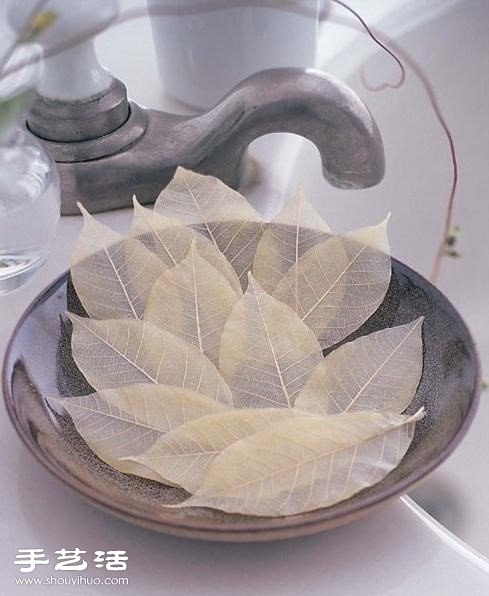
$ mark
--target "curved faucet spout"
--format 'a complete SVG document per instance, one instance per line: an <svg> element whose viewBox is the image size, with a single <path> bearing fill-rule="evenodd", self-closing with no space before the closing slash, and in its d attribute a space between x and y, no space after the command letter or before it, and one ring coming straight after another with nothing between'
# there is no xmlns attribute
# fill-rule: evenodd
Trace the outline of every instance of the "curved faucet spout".
<svg viewBox="0 0 489 596"><path fill-rule="evenodd" d="M188 125L200 129L202 135L198 145L211 143L215 147L214 154L207 157L209 174L220 163L230 168L229 160L240 160L250 143L258 137L274 132L290 132L307 138L317 146L322 160L324 176L332 185L341 188L364 188L374 186L382 180L385 168L383 144L378 127L372 115L357 95L346 85L333 77L318 71L289 68L265 70L251 76L239 85L212 110L182 125L182 130Z"/></svg>

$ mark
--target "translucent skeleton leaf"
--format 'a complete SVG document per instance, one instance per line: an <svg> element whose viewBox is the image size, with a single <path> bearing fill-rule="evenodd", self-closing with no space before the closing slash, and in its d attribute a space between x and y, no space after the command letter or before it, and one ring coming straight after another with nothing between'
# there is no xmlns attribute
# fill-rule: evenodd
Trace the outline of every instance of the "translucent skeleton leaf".
<svg viewBox="0 0 489 596"><path fill-rule="evenodd" d="M242 195L214 177L197 174L179 166L173 179L161 192L155 204L155 211L169 217L176 218L184 224L190 225L213 242L217 249L221 251L234 268L244 291L247 283L247 272L251 269L257 245L265 227L258 214Z"/></svg>
<svg viewBox="0 0 489 596"><path fill-rule="evenodd" d="M97 221L79 204L84 218L83 229L75 244L71 259L71 275L76 292L84 308L91 317L99 319L118 318L142 318L147 295L152 285L162 272L164 268L160 260L141 243L133 238L126 238Z"/></svg>
<svg viewBox="0 0 489 596"><path fill-rule="evenodd" d="M224 325L234 305L238 298L225 277L197 253L195 240L193 240L187 256L181 263L164 271L152 287L148 297L144 314L144 319L180 337L194 345L214 363L218 365L220 341Z"/></svg>
<svg viewBox="0 0 489 596"><path fill-rule="evenodd" d="M359 410L371 410L401 413L406 409L413 399L421 376L423 363L422 328L423 316L410 323L378 331L345 344L333 351L313 370L295 403L296 407L315 414L331 414Z"/></svg>
<svg viewBox="0 0 489 596"><path fill-rule="evenodd" d="M156 254L167 267L172 267L180 263L187 254L192 241L195 240L199 255L206 260L225 277L237 295L242 295L240 282L232 266L216 246L201 234L186 226L176 219L170 218L154 211L141 206L134 197L134 211L131 229L131 235L143 243L152 253Z"/></svg>
<svg viewBox="0 0 489 596"><path fill-rule="evenodd" d="M300 319L290 307L267 294L249 273L249 284L244 296L236 303L222 333L219 366L233 393L235 405L239 407L292 407L310 372L323 358L320 346L312 331Z"/></svg>
<svg viewBox="0 0 489 596"><path fill-rule="evenodd" d="M50 405L59 404L67 411L80 434L94 452L104 461L120 471L156 480L162 482L161 476L142 464L128 460L118 460L125 457L134 456L144 452L158 439L166 433L197 418L227 410L225 406L205 396L180 387L150 384L137 384L117 389L106 390L81 397L59 398L47 398Z"/></svg>
<svg viewBox="0 0 489 596"><path fill-rule="evenodd" d="M232 404L232 396L229 388L219 372L209 359L196 348L178 337L148 322L133 320L109 320L99 321L70 315L73 324L72 351L75 362L90 384L97 391L120 388L138 383L147 383L162 384L184 387L226 404Z"/></svg>
<svg viewBox="0 0 489 596"><path fill-rule="evenodd" d="M232 444L210 463L201 485L190 498L181 503L180 507L203 506L234 513L264 516L286 516L331 506L378 482L400 463L412 440L416 421L423 417L423 409L413 416L362 411L324 417L314 416L284 420Z"/></svg>
<svg viewBox="0 0 489 596"><path fill-rule="evenodd" d="M314 331L323 349L335 344L349 335L371 316L379 306L385 296L390 282L391 266L387 236L387 219L378 225L349 232L343 235L334 236L308 250L288 271L272 295L295 309L301 320Z"/></svg>
<svg viewBox="0 0 489 596"><path fill-rule="evenodd" d="M167 483L180 486L192 493L201 485L207 466L225 449L233 443L247 436L264 429L276 422L294 417L302 417L307 415L296 409L280 408L261 408L259 409L240 409L221 412L203 417L178 427L160 438L144 453L129 458L135 463L153 470L154 474L166 479Z"/></svg>
<svg viewBox="0 0 489 596"><path fill-rule="evenodd" d="M304 197L302 189L299 189L285 206L283 210L269 223L258 244L253 265L253 274L257 280L268 293L272 294L278 284L290 268L297 263L300 257L312 247L326 240L332 235L329 228L312 206Z"/></svg>

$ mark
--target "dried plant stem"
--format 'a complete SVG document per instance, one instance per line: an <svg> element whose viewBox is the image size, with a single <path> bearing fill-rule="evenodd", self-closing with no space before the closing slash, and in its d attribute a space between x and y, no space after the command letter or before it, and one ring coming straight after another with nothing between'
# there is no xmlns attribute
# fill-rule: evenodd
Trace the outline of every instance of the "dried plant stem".
<svg viewBox="0 0 489 596"><path fill-rule="evenodd" d="M432 282L436 282L439 276L443 257L446 252L446 245L453 223L453 214L455 198L458 181L458 161L453 136L443 115L431 82L417 62L407 53L391 41L387 42L395 51L391 50L379 37L356 11L340 0L331 0L347 10L360 22L366 33L370 36L372 40L391 56L396 62L401 70L401 77L397 84L385 83L375 88L366 82L363 70L361 74L361 81L367 89L374 92L382 90L388 87L395 88L401 87L405 79L405 69L403 62L408 65L419 81L427 95L430 105L439 124L447 140L450 154L452 169L452 177L451 186L444 217L443 232L435 256L430 278Z"/></svg>
<svg viewBox="0 0 489 596"><path fill-rule="evenodd" d="M395 83L384 83L378 86L371 86L362 81L369 91L380 91L386 88L396 89L401 87L404 83L406 75L405 68L403 64L396 54L384 43L379 38L377 34L375 34L358 12L353 9L344 2L340 0L330 0L333 2L342 7L353 15L361 24L364 30L374 42L377 45L394 59L398 66L400 71L400 75L399 80Z"/></svg>
<svg viewBox="0 0 489 596"><path fill-rule="evenodd" d="M459 174L457 155L453 136L442 112L433 88L428 78L422 69L412 57L403 52L399 49L395 49L418 79L426 92L430 105L439 124L446 138L450 154L452 173L450 190L444 216L444 221L442 235L440 239L433 264L430 280L436 283L440 272L442 261L446 251L446 243L453 225L453 215L456 192Z"/></svg>

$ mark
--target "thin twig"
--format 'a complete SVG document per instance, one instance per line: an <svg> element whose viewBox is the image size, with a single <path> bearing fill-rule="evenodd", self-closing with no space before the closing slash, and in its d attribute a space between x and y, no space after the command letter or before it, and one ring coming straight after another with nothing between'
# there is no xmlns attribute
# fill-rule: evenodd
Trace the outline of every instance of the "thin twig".
<svg viewBox="0 0 489 596"><path fill-rule="evenodd" d="M432 282L436 282L439 275L443 258L445 254L447 240L453 226L453 213L459 174L457 155L453 136L443 115L433 88L429 80L424 72L414 59L403 52L403 59L414 73L423 87L428 97L429 102L437 120L445 135L448 145L450 154L452 169L452 180L444 218L443 232L436 253L430 278ZM400 53L398 48L397 52Z"/></svg>
<svg viewBox="0 0 489 596"><path fill-rule="evenodd" d="M432 282L436 282L439 275L443 258L446 252L446 243L453 226L453 214L456 191L458 183L458 163L454 139L441 110L433 88L427 76L417 62L406 52L399 47L391 40L387 42L395 51L391 50L384 42L380 41L378 34L374 34L371 29L359 14L340 0L332 0L353 14L362 25L366 33L384 50L393 57L401 69L402 75L401 80L395 85L386 83L376 87L369 86L365 81L363 70L361 74L362 83L371 91L379 91L387 87L396 88L400 87L405 79L405 69L403 63L407 64L418 79L425 91L438 123L442 129L448 144L452 168L452 181L444 218L443 233L437 248L430 278Z"/></svg>
<svg viewBox="0 0 489 596"><path fill-rule="evenodd" d="M368 25L361 15L341 0L331 0L335 3L342 7L353 15L360 23L365 31L374 42L377 45L394 59L398 66L400 71L400 77L397 83L383 83L378 86L369 85L363 78L363 71L361 74L362 82L367 89L371 91L380 91L387 88L397 89L401 87L404 83L406 75L404 65L395 53L384 43L379 39L378 35L373 33L372 29Z"/></svg>

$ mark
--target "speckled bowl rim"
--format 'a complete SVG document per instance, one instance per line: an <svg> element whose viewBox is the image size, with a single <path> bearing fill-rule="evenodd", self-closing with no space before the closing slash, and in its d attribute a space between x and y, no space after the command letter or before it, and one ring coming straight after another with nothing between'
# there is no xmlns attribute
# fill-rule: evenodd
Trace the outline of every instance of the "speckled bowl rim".
<svg viewBox="0 0 489 596"><path fill-rule="evenodd" d="M21 440L33 456L55 477L90 503L115 516L131 523L166 534L187 538L228 542L248 542L284 539L313 534L349 523L365 515L391 500L405 493L406 489L414 487L445 460L461 442L474 418L480 399L481 374L480 357L474 340L462 317L444 294L423 276L403 263L393 258L393 262L397 263L432 288L451 306L466 331L471 348L476 358L475 367L474 389L471 400L461 424L442 450L432 457L416 470L408 474L394 485L384 490L366 497L360 502L345 503L344 510L335 516L327 517L328 508L321 509L322 514L316 518L305 521L299 516L290 516L271 518L256 517L256 526L248 525L242 529L237 528L236 522L213 524L200 523L193 520L189 523L168 523L151 515L133 511L131 508L111 501L94 488L88 486L71 474L47 459L35 444L19 420L10 387L10 377L7 370L7 366L16 337L21 327L37 305L58 285L62 284L69 276L69 270L58 277L33 299L17 323L8 342L2 369L2 385L4 400L9 417ZM268 522L266 527L260 527L260 523L264 518Z"/></svg>

